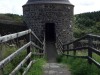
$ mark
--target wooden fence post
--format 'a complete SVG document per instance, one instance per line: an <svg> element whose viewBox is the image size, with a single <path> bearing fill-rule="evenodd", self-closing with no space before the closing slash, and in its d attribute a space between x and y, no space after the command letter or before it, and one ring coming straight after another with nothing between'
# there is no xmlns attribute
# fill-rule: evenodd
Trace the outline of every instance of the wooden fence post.
<svg viewBox="0 0 100 75"><path fill-rule="evenodd" d="M2 59L2 50L3 52L2 48L2 44L0 44L0 62Z"/></svg>
<svg viewBox="0 0 100 75"><path fill-rule="evenodd" d="M42 57L41 52L42 54L42 50L39 49L39 53L40 53L39 57L41 58ZM39 41L37 45L41 48L42 48L42 46Z"/></svg>
<svg viewBox="0 0 100 75"><path fill-rule="evenodd" d="M31 40L31 32L30 32L27 37L27 42L30 42ZM31 51L31 46L30 46L28 47L27 48L27 56ZM27 64L29 64L31 60L31 59L30 57L27 61Z"/></svg>
<svg viewBox="0 0 100 75"><path fill-rule="evenodd" d="M88 40L88 47L91 47L92 47L93 43L92 39L89 35ZM92 58L92 50L89 48L88 51L88 57ZM92 64L92 62L89 58L88 60L88 63L91 64Z"/></svg>
<svg viewBox="0 0 100 75"><path fill-rule="evenodd" d="M2 57L3 48L3 44L0 44L0 60L1 62L3 55ZM4 68L0 69L0 75L3 75L3 69Z"/></svg>
<svg viewBox="0 0 100 75"><path fill-rule="evenodd" d="M3 69L0 69L0 75L3 75Z"/></svg>
<svg viewBox="0 0 100 75"><path fill-rule="evenodd" d="M43 46L43 55L44 53L43 58L45 58L45 48L46 50L45 41L45 33L44 35Z"/></svg>
<svg viewBox="0 0 100 75"><path fill-rule="evenodd" d="M62 52L64 53L65 52L64 48L65 50L64 45L62 45L62 49L63 47Z"/></svg>
<svg viewBox="0 0 100 75"><path fill-rule="evenodd" d="M73 47L74 49L77 48L77 42L75 43L73 43ZM76 50L73 50L73 54L75 57L76 53Z"/></svg>
<svg viewBox="0 0 100 75"><path fill-rule="evenodd" d="M69 50L69 45L67 45L67 50ZM67 51L67 55L69 55L69 51ZM67 57L68 57L68 56Z"/></svg>

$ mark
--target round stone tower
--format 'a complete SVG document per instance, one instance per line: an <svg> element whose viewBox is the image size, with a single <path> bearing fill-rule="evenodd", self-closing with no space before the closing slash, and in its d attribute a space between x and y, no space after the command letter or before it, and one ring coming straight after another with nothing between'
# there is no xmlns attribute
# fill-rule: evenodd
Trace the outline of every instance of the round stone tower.
<svg viewBox="0 0 100 75"><path fill-rule="evenodd" d="M63 45L65 43L67 43L71 41L73 37L72 35L73 35L72 31L73 17L73 8L74 6L68 1L70 0L28 0L28 2L24 5L23 6L23 13L24 21L30 29L32 29L35 33L41 40L42 42L45 35L45 37L47 41L52 41L56 42L58 37L60 37L58 38L62 41Z"/></svg>

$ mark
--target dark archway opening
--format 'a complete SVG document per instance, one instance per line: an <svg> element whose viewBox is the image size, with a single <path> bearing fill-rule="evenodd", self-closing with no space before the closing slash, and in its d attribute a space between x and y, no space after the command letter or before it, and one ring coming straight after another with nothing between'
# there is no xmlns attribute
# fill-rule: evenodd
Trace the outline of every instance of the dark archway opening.
<svg viewBox="0 0 100 75"><path fill-rule="evenodd" d="M55 42L56 40L55 25L54 23L46 23L45 26L45 37L46 41L51 42Z"/></svg>
<svg viewBox="0 0 100 75"><path fill-rule="evenodd" d="M45 38L46 42L45 40L46 48L45 46L46 50L45 48L46 52L45 50L47 58L48 62L55 62L57 57L57 53L55 44L56 40L55 26L55 24L53 23L46 23L45 26Z"/></svg>

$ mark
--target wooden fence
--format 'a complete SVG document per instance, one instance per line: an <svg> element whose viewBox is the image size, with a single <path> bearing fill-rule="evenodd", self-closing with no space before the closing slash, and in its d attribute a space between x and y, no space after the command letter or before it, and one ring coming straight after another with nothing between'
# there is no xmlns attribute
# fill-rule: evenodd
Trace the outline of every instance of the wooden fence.
<svg viewBox="0 0 100 75"><path fill-rule="evenodd" d="M1 61L0 62L0 70L2 70L10 61L11 63L11 59L12 60L20 54L22 54L20 53L26 49L27 49L27 55L26 56L19 64L11 73L8 74L10 75L14 75L22 68L25 63L27 63L27 67L23 73L21 74L24 75L28 72L28 71L32 64L33 63L35 63L35 60L31 60L31 57L33 53L32 54L31 48L34 47L40 50L41 51L42 49L42 55L44 50L43 47L44 49L44 45L35 34L32 30L31 32L31 29L24 31L12 34L8 35L7 35L0 37L0 44L6 42L20 37L25 36L27 40L27 44L26 44L20 48L10 55ZM37 44L34 42L33 42L31 37L34 36L35 38L38 42L38 44Z"/></svg>
<svg viewBox="0 0 100 75"><path fill-rule="evenodd" d="M89 34L85 36L74 41L67 44L65 44L63 45L63 49L64 55L66 55L68 57L72 57L83 58L88 59L89 64L90 64L94 63L96 66L100 68L100 63L98 62L96 62L98 61L93 58L93 54L99 55L97 56L100 57L100 36ZM87 55L85 56L79 55L78 57L77 52L78 51L84 51L82 50L86 50ZM82 43L82 40L88 41L86 42L83 41ZM81 44L80 42L81 41Z"/></svg>

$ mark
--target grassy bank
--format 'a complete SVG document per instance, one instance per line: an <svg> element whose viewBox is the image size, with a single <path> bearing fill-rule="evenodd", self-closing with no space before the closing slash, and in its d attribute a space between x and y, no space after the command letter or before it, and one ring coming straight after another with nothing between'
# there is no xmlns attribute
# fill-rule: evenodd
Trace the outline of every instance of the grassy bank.
<svg viewBox="0 0 100 75"><path fill-rule="evenodd" d="M9 73L11 73L18 64L24 59L27 54L26 50L22 51L24 52L20 52L22 53L20 54L12 60L11 59L11 63L10 61L7 65L6 64L2 71L2 75L9 75ZM13 46L11 46L7 44L3 44L1 45L0 46L0 55L1 53L0 57L0 61L4 59L17 50L19 47L15 45ZM19 71L19 73L20 73L20 72Z"/></svg>
<svg viewBox="0 0 100 75"><path fill-rule="evenodd" d="M32 66L27 74L28 75L42 75L43 73L43 69L42 68L44 63L45 65L45 60L43 59L38 59L36 63L32 65Z"/></svg>
<svg viewBox="0 0 100 75"><path fill-rule="evenodd" d="M68 65L72 73L72 75L100 75L100 69L98 68L93 64L92 65L88 64L87 60L85 59L81 59L77 58L69 57L68 58L64 56L62 56L57 60L60 62ZM99 59L98 57L97 59Z"/></svg>
<svg viewBox="0 0 100 75"><path fill-rule="evenodd" d="M15 66L16 68L18 64L25 58L27 54L27 50L24 50L19 54L12 60L11 59L11 63L10 61L7 65L6 64L2 70L0 68L0 75L9 75L15 68ZM10 44L1 44L0 47L0 61L1 61L7 57L20 48L20 47L15 44L14 43L12 47L12 44L10 47ZM40 59L34 64L33 64L27 75L41 75L43 71L42 70L42 65L44 64L45 60L44 59ZM16 75L22 75L23 72L27 66L25 63L24 66L18 71ZM32 55L32 60L35 60L33 59L38 60L36 59L40 58L40 56L36 56ZM34 52L34 48L32 51Z"/></svg>

